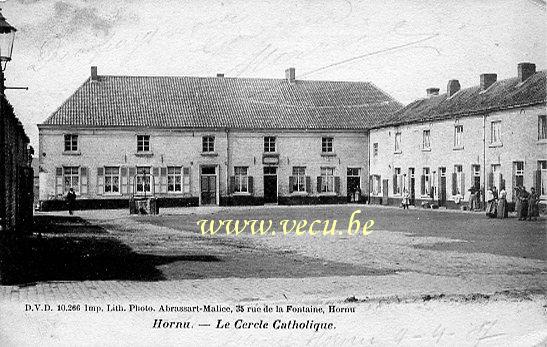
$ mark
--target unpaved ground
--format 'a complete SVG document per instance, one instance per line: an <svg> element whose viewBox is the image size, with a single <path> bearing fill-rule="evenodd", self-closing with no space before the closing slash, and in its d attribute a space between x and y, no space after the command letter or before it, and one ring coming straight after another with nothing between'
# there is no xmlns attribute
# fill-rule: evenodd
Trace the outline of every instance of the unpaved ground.
<svg viewBox="0 0 547 347"><path fill-rule="evenodd" d="M354 207L331 207L223 209L168 209L160 216L128 216L125 211L77 211L83 220L60 217L52 228L46 228L41 238L32 237L13 259L21 260L12 277L28 284L0 286L0 345L194 345L198 339L201 345L384 345L533 346L547 344L547 312L545 257L538 249L545 248L544 221L528 224L484 220L483 216L431 211L428 217L421 211L403 212L385 209L366 211L377 216L377 228L368 236L309 237L277 234L273 236L202 236L194 222L203 218L245 217L260 218L347 218ZM96 305L119 304L126 307L131 304L147 305L156 309L152 312L89 312L27 311L25 305L31 303ZM344 308L355 308L355 312L333 313L235 312L237 305L247 308L299 306L328 309L331 304ZM229 307L229 313L192 313L158 312L159 305L187 306L215 304ZM277 319L332 323L335 329L315 331L308 329L277 329L272 326ZM153 329L155 319L190 322L190 329ZM233 326L238 319L249 322L270 324L268 328L237 329ZM219 320L232 324L231 328L216 328ZM29 254L37 255L32 262L27 260Z"/></svg>

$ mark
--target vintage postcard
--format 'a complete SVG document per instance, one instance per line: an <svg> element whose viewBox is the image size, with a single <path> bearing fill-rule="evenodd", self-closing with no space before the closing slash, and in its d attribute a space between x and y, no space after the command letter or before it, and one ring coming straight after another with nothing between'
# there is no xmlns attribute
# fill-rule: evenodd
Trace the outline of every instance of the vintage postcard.
<svg viewBox="0 0 547 347"><path fill-rule="evenodd" d="M220 346L347 346L542 346L547 344L547 223L547 42L545 0L386 1L382 0L157 1L147 0L3 0L0 4L0 346Z"/></svg>

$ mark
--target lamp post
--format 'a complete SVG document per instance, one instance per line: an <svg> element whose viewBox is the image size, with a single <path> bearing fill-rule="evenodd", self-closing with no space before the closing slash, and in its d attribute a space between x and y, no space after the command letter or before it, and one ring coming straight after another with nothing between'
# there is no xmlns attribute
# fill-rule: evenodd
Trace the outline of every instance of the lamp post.
<svg viewBox="0 0 547 347"><path fill-rule="evenodd" d="M8 23L0 12L0 231L6 230L6 204L7 200L6 187L6 153L7 149L6 142L6 127L7 121L3 113L3 107L5 100L5 86L4 71L11 58L15 33L16 29Z"/></svg>

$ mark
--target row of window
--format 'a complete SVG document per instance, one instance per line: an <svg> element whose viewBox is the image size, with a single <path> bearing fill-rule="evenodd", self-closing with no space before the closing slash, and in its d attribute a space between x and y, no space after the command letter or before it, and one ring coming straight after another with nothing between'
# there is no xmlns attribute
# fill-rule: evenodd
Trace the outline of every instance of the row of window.
<svg viewBox="0 0 547 347"><path fill-rule="evenodd" d="M447 172L445 167L439 167L437 171L433 171L428 167L423 167L420 179L420 194L423 196L438 196L438 189L442 180L446 190L446 177ZM408 173L403 173L401 167L395 167L392 183L393 191L393 195L401 195L406 191L412 194L414 189L415 169L409 168ZM547 194L547 161L543 160L537 162L537 169L534 174L532 187L533 185L543 197ZM465 178L463 165L454 165L452 176L451 192L453 196L466 194ZM486 187L496 187L498 190L505 189L506 183L501 172L501 164L492 164L488 173ZM513 162L512 177L512 187L524 186L525 164L522 160ZM471 184L474 188L479 189L485 187L481 182L481 165L471 165L471 172L472 177ZM373 195L382 195L382 180L380 175L371 175L371 190Z"/></svg>
<svg viewBox="0 0 547 347"><path fill-rule="evenodd" d="M64 134L64 148L65 152L76 152L79 150L78 143L78 134ZM150 152L150 135L137 135L137 141L136 145L138 153L143 153ZM202 153L210 153L215 152L215 136L202 136ZM276 152L276 142L277 138L272 136L264 136L264 152L268 153L272 153ZM323 153L333 153L333 137L322 137L321 149Z"/></svg>
<svg viewBox="0 0 547 347"><path fill-rule="evenodd" d="M490 145L501 145L501 120L490 122ZM459 149L463 148L463 139L464 129L463 125L454 125L454 131L453 142L454 149ZM538 140L543 140L547 139L547 115L540 115L538 118ZM431 132L429 128L422 131L422 144L421 146L422 150L431 150ZM401 153L402 149L401 140L401 132L395 132L394 147L394 153ZM373 143L373 157L378 156L378 143Z"/></svg>
<svg viewBox="0 0 547 347"><path fill-rule="evenodd" d="M97 186L100 193L109 194L119 194L128 192L127 188L121 188L126 185L134 178L135 193L151 193L153 185L159 185L161 190L171 193L190 193L190 168L186 167L173 166L158 168L154 168L154 172L148 167L125 167L109 166L97 168ZM63 177L63 193L67 192L72 188L75 192L80 193L82 184L81 177L85 176L87 186L87 170L82 167L65 167L57 169L57 177ZM289 178L289 186L290 192L311 192L310 177L306 175L306 167L296 166L292 168L292 174ZM232 181L232 193L252 193L251 178L248 173L249 167L235 166ZM332 193L337 192L335 172L335 167L322 167L318 179L317 191L321 193ZM347 168L347 177L360 177L360 168ZM264 167L264 174L277 174L276 167ZM206 174L215 174L214 169ZM153 181L159 176L159 182ZM130 193L132 188L128 188Z"/></svg>

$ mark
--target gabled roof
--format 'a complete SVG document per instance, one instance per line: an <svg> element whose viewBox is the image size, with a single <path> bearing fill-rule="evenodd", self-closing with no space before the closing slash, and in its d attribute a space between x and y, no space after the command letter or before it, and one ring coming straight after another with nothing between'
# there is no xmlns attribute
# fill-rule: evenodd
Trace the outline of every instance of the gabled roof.
<svg viewBox="0 0 547 347"><path fill-rule="evenodd" d="M459 116L473 115L524 106L546 103L546 70L537 72L522 83L517 77L498 81L482 92L479 85L461 90L450 97L446 94L435 96L425 99L416 100L393 114L393 116L380 126L397 125L438 120Z"/></svg>
<svg viewBox="0 0 547 347"><path fill-rule="evenodd" d="M369 82L343 82L296 80L293 84L284 79L171 77L100 76L98 82L88 78L42 125L62 125L98 127L120 126L139 127L272 129L366 129L382 123L403 105Z"/></svg>

